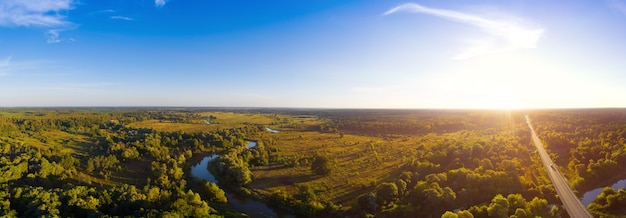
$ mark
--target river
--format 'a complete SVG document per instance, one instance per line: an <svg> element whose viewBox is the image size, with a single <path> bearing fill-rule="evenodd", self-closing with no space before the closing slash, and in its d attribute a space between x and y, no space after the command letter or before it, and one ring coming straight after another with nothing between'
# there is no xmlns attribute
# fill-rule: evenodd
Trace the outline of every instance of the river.
<svg viewBox="0 0 626 218"><path fill-rule="evenodd" d="M271 133L279 133L280 131L272 129L268 127L264 128L267 129L265 130Z"/></svg>
<svg viewBox="0 0 626 218"><path fill-rule="evenodd" d="M587 192L585 192L581 200L584 205L587 206L594 200L596 199L596 198L602 191L605 187L601 187L597 188ZM610 186L614 188L615 189L626 188L626 179L623 179Z"/></svg>
<svg viewBox="0 0 626 218"><path fill-rule="evenodd" d="M269 207L265 203L242 196L234 192L227 187L221 186L213 175L209 171L207 168L208 163L219 156L215 154L204 157L198 164L191 166L191 174L195 177L218 184L225 192L229 205L235 210L239 212L244 213L253 218L277 217L296 217L284 210ZM253 141L249 141L247 147L250 148L255 147L257 143Z"/></svg>

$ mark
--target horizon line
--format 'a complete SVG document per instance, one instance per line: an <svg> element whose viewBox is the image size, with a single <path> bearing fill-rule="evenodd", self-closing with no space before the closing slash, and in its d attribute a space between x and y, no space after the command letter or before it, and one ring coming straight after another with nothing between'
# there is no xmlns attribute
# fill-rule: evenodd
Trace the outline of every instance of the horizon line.
<svg viewBox="0 0 626 218"><path fill-rule="evenodd" d="M471 108L451 107L447 108L441 107L442 108L432 107L433 108L425 107L414 108L404 107L328 107L287 107L253 106L0 106L0 109L71 109L75 108L80 109L145 109L178 109L176 108L185 109L302 109L325 110L461 110L476 111L480 110L482 111L486 110L493 111L517 111L540 110L582 110L605 109L626 109L626 107L617 107L613 106L603 107L559 107L515 108Z"/></svg>

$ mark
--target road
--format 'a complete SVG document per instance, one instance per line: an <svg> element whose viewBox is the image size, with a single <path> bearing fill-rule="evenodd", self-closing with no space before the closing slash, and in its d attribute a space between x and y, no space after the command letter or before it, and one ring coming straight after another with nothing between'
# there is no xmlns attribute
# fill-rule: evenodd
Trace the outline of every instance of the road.
<svg viewBox="0 0 626 218"><path fill-rule="evenodd" d="M575 194L569 186L566 180L560 173L557 166L553 164L541 141L536 134L532 126L528 115L526 115L526 120L529 127L531 131L533 141L537 149L544 166L553 184L558 195L570 217L576 218L593 217Z"/></svg>

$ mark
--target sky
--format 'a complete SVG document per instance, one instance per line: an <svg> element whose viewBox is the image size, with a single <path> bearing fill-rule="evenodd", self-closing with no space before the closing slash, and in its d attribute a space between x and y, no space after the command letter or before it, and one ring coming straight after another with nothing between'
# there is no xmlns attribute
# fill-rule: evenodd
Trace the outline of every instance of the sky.
<svg viewBox="0 0 626 218"><path fill-rule="evenodd" d="M469 1L447 0L402 1L390 0L269 0L265 1L163 0L0 0L0 107L82 106L291 107L324 108L460 108L481 109L626 107L626 0L475 0Z"/></svg>

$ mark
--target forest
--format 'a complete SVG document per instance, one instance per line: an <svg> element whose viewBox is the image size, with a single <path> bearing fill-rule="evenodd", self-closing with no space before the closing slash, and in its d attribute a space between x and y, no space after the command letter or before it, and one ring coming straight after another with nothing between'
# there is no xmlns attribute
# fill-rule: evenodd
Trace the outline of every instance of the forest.
<svg viewBox="0 0 626 218"><path fill-rule="evenodd" d="M222 108L0 108L0 216L88 217L130 216L151 217L256 217L234 208L229 200L231 195L257 200L286 214L268 216L312 217L568 217L537 155L524 116L528 115L555 163L579 195L595 188L607 186L626 177L626 130L626 109L602 109L505 111L495 110L419 110ZM608 187L586 208L597 217L626 217L626 189L615 189ZM192 175L191 168L203 158L218 153L206 168L219 182L206 181ZM246 146L251 140L256 146Z"/></svg>

